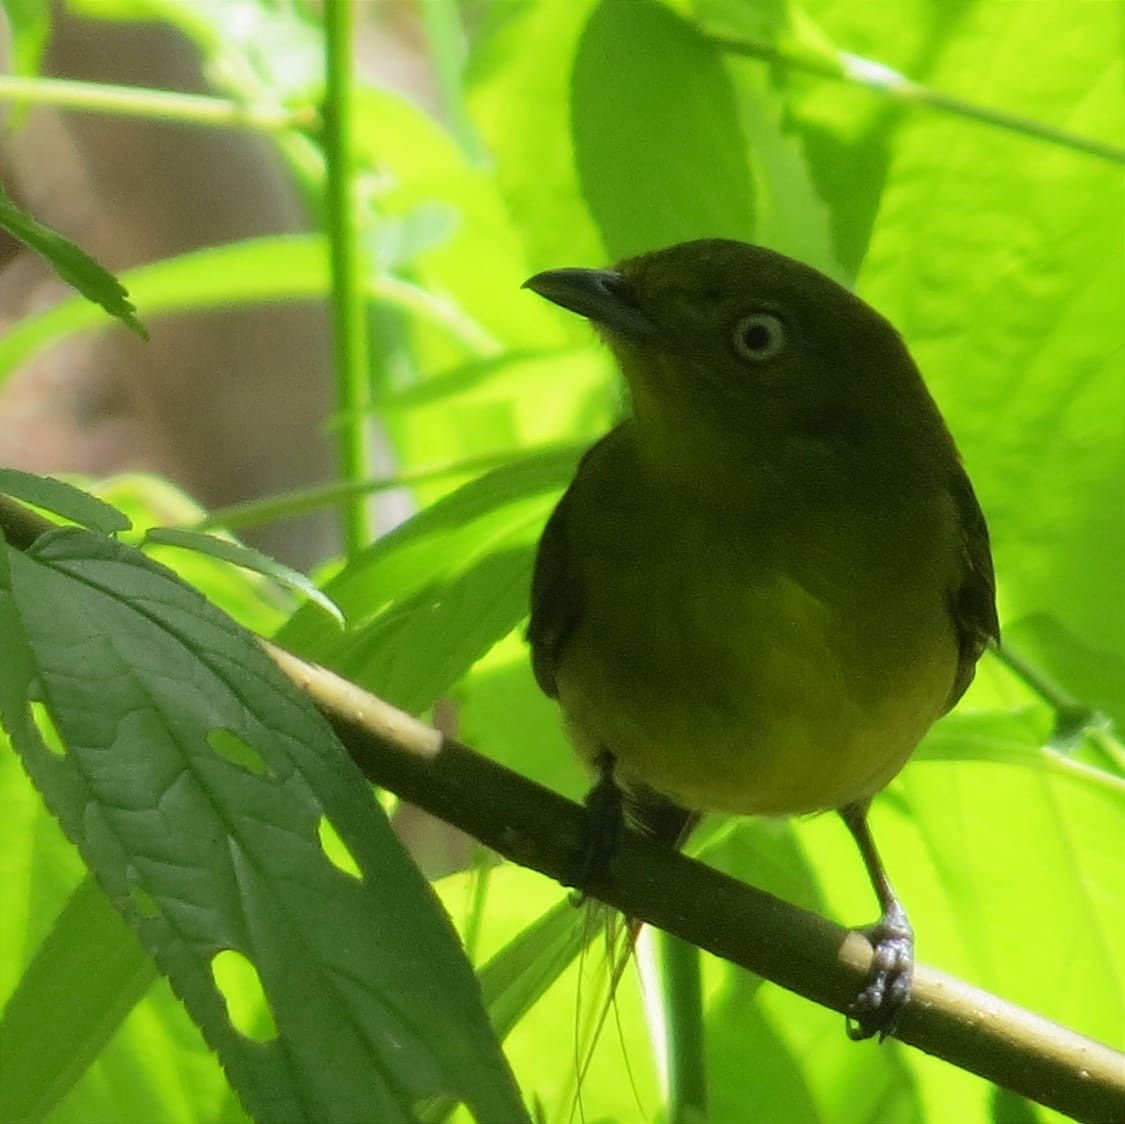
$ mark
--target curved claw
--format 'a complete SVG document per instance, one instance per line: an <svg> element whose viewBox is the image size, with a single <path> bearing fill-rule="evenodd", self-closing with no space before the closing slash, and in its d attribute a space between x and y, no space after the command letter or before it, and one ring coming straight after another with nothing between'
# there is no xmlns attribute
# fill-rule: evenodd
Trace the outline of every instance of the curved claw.
<svg viewBox="0 0 1125 1124"><path fill-rule="evenodd" d="M910 993L914 961L914 933L901 906L895 901L875 925L863 931L874 948L868 982L847 1013L847 1034L853 1040L862 1040L878 1035L881 1041L893 1032Z"/></svg>

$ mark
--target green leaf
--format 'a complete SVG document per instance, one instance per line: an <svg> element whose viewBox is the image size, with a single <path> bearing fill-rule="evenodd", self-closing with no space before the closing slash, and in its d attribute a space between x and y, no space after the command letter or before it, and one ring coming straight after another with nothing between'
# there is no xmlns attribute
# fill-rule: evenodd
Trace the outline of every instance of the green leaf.
<svg viewBox="0 0 1125 1124"><path fill-rule="evenodd" d="M788 125L784 104L774 94L759 64L747 59L730 59L727 66L733 80L743 129L749 143L758 189L755 241L809 264L848 286L854 279L854 273L840 260L831 231L832 214L817 188L804 146Z"/></svg>
<svg viewBox="0 0 1125 1124"><path fill-rule="evenodd" d="M580 954L603 932L603 908L591 900L585 909L578 909L570 900L563 900L530 924L507 943L479 969L478 975L486 1008L497 1036L504 1041L552 987ZM453 1106L449 1102L436 1105L423 1118L428 1121L445 1120Z"/></svg>
<svg viewBox="0 0 1125 1124"><path fill-rule="evenodd" d="M576 161L585 197L613 257L619 258L700 237L728 237L751 241L754 233L754 189L734 92L717 50L693 27L653 0L602 1L587 23L574 63L572 94L572 127Z"/></svg>
<svg viewBox="0 0 1125 1124"><path fill-rule="evenodd" d="M464 1101L482 1119L524 1119L523 1111L480 1002L479 990L445 919L330 729L250 637L162 567L113 540L66 528L43 536L27 554L10 554L10 578L0 592L0 627L6 658L0 672L0 714L32 778L110 897L176 990L221 1061L249 1112L258 1120L409 1120L423 1101L442 1096ZM236 1030L213 974L214 959L226 949L240 953L255 969L279 1034L266 1042L252 1041ZM323 851L319 825L326 816L363 876L346 875ZM223 746L233 737L265 763L265 770L247 769ZM30 704L38 699L62 750L49 750Z"/></svg>
<svg viewBox="0 0 1125 1124"><path fill-rule="evenodd" d="M326 612L342 626L346 623L343 614L337 605L316 586L308 576L252 548L202 532L172 528L155 528L146 533L144 543L157 543L192 550L263 575L283 586L302 593Z"/></svg>
<svg viewBox="0 0 1125 1124"><path fill-rule="evenodd" d="M132 524L128 517L111 505L68 483L52 478L11 468L0 468L0 492L61 516L79 525L104 534L113 534L129 530Z"/></svg>
<svg viewBox="0 0 1125 1124"><path fill-rule="evenodd" d="M0 0L0 11L6 14L11 29L12 49L11 73L22 76L30 76L36 74L50 34L51 23L49 6L42 0Z"/></svg>
<svg viewBox="0 0 1125 1124"><path fill-rule="evenodd" d="M156 968L116 909L91 877L87 877L74 892L6 1005L0 1025L0 1119L27 1121L44 1119L116 1033L125 1017L157 978Z"/></svg>
<svg viewBox="0 0 1125 1124"><path fill-rule="evenodd" d="M474 320L480 340L472 353L495 353L499 341L524 348L543 344L542 329L551 319L528 305L519 287L532 271L521 258L521 246L491 175L471 163L456 141L427 113L401 95L371 88L362 90L357 104L356 141L359 158L392 173L379 197L380 225L374 229L384 237L376 261L380 270L392 266L400 274L409 255L409 276L431 294L452 294L463 317ZM466 358L463 344L452 350L448 341L423 330L417 343L424 355L436 355L440 361L457 362Z"/></svg>
<svg viewBox="0 0 1125 1124"><path fill-rule="evenodd" d="M46 259L62 279L90 301L101 306L110 315L120 320L137 335L147 341L148 334L128 299L128 291L111 273L73 243L20 210L0 187L0 227Z"/></svg>
<svg viewBox="0 0 1125 1124"><path fill-rule="evenodd" d="M531 924L493 956L479 971L483 996L494 1027L499 1037L504 1040L513 1028L542 997L574 959L600 932L600 928L568 899L559 903ZM600 908L591 902L592 911Z"/></svg>
<svg viewBox="0 0 1125 1124"><path fill-rule="evenodd" d="M570 123L571 80L575 57L585 26L599 0L542 0L528 4L488 4L481 31L473 40L467 78L469 107L477 129L487 140L496 171L496 179L521 238L528 260L527 274L553 266L604 263L608 254L595 222L583 203ZM542 343L548 338L543 334L535 342Z"/></svg>
<svg viewBox="0 0 1125 1124"><path fill-rule="evenodd" d="M220 308L323 298L328 290L327 245L322 235L296 234L262 237L186 253L128 271L123 276L152 317L164 312ZM100 317L88 303L77 299L63 302L24 318L0 339L0 381L30 356L74 332L100 325ZM439 332L463 344L468 340L477 341L481 330L446 300L441 302L414 286L395 280L376 277L369 280L369 293L391 307L435 326ZM510 285L517 294L522 273Z"/></svg>
<svg viewBox="0 0 1125 1124"><path fill-rule="evenodd" d="M480 747L489 757L577 801L583 800L590 787L590 777L565 735L556 701L543 694L535 680L522 628L517 627L474 665L453 691L461 734L469 744Z"/></svg>
<svg viewBox="0 0 1125 1124"><path fill-rule="evenodd" d="M919 111L904 119L861 283L862 292L902 330L958 441L989 523L1000 587L1002 624L1019 627L1021 646L1076 699L1125 721L1121 679L1104 669L1125 667L1125 593L1120 562L1125 553L1122 482L1125 478L1125 274L1120 267L1125 225L1121 204L1125 175L1119 166L1041 140ZM1098 139L1125 136L1125 87L1121 84L1120 11L1094 4L1077 23L1054 4L1007 8L973 5L958 28L957 49L943 52L927 77L931 85Z"/></svg>
<svg viewBox="0 0 1125 1124"><path fill-rule="evenodd" d="M318 235L279 235L194 251L126 272L131 290L154 317L159 312L319 297L326 292L328 273L325 241ZM96 327L101 319L85 301L66 301L26 318L0 338L0 380L30 355L78 329Z"/></svg>
<svg viewBox="0 0 1125 1124"><path fill-rule="evenodd" d="M434 504L359 554L324 589L346 615L351 627L342 632L303 608L278 632L279 643L333 669L414 714L427 708L527 614L533 552L548 511L573 470L579 450L570 448L533 455L485 474Z"/></svg>
<svg viewBox="0 0 1125 1124"><path fill-rule="evenodd" d="M873 96L870 90L778 67L768 71L776 93L769 101L780 102L793 140L801 146L823 203L831 217L836 255L849 282L859 273L876 218L899 123L908 109L893 97ZM928 0L896 0L896 19L888 20L877 5L855 4L845 0L812 0L792 12L791 25L780 41L791 52L843 71L852 52L870 56L878 66L888 66L919 81L927 81L929 67L957 37L960 17L966 5L937 7ZM729 13L745 17L745 6L732 5ZM749 33L736 18L732 31Z"/></svg>

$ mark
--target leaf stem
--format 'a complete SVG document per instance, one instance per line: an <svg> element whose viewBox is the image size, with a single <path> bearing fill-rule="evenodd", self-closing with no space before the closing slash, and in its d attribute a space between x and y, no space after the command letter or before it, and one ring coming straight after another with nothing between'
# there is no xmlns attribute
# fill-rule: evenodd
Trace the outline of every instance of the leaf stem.
<svg viewBox="0 0 1125 1124"><path fill-rule="evenodd" d="M1033 692L1050 705L1055 712L1055 729L1051 739L1057 743L1069 741L1099 723L1099 715L1095 709L1080 702L1054 681L1016 646L1006 642L993 648L993 655Z"/></svg>
<svg viewBox="0 0 1125 1124"><path fill-rule="evenodd" d="M666 932L659 931L662 958L662 989L666 1022L667 1116L670 1124L689 1124L707 1119L707 1087L700 951L697 947Z"/></svg>
<svg viewBox="0 0 1125 1124"><path fill-rule="evenodd" d="M232 531L239 531L288 518L300 517L310 512L372 494L429 483L452 476L478 473L516 460L530 452L543 451L541 447L533 450L523 449L506 450L400 472L387 476L341 481L307 487L230 505L210 511L203 520L190 524L194 530L219 527Z"/></svg>
<svg viewBox="0 0 1125 1124"><path fill-rule="evenodd" d="M21 105L45 105L81 111L158 119L192 124L274 132L296 129L311 130L318 126L318 117L312 106L290 107L279 105L242 103L232 99L136 87L51 78L27 78L0 74L0 101Z"/></svg>
<svg viewBox="0 0 1125 1124"><path fill-rule="evenodd" d="M777 64L783 68L884 93L898 100L922 105L935 110L1037 139L1118 164L1125 164L1125 148L1056 128L1030 118L979 105L958 97L940 92L914 82L888 66L847 52L812 52L744 38L708 33L704 37L720 50Z"/></svg>
<svg viewBox="0 0 1125 1124"><path fill-rule="evenodd" d="M327 175L327 215L332 281L331 305L338 413L343 419L338 438L340 476L347 481L358 481L372 475L373 462L368 430L371 402L367 311L363 279L364 271L358 247L354 172L355 156L353 144L355 0L325 0L324 13L327 90L324 111L324 146ZM344 540L347 556L355 555L371 538L366 504L354 501L345 509Z"/></svg>

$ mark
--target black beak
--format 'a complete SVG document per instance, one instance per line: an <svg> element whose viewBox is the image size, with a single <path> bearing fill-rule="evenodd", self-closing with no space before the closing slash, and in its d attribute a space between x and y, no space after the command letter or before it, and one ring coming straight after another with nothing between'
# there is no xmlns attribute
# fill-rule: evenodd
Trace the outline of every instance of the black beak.
<svg viewBox="0 0 1125 1124"><path fill-rule="evenodd" d="M643 339L654 335L655 327L638 305L635 293L623 275L613 270L563 268L538 273L522 285L558 305L588 318L596 324L635 339Z"/></svg>

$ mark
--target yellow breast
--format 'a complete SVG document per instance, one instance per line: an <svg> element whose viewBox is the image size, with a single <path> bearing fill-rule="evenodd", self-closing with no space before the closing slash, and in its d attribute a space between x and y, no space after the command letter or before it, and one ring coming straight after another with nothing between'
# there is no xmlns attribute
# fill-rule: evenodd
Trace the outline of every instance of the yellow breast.
<svg viewBox="0 0 1125 1124"><path fill-rule="evenodd" d="M794 814L840 807L872 796L895 774L944 707L957 665L956 637L946 602L944 575L955 563L937 555L948 540L939 501L899 549L871 547L869 529L840 514L837 526L750 528L717 524L712 513L676 511L669 519L597 520L598 549L583 549L583 611L557 665L558 692L568 730L579 752L591 759L606 748L615 755L621 781L639 781L689 808L743 813Z"/></svg>

